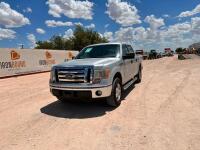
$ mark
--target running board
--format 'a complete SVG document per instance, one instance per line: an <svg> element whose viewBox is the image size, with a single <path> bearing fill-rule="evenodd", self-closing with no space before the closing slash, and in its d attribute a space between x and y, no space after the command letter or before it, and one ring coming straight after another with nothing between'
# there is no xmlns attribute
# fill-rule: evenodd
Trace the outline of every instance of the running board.
<svg viewBox="0 0 200 150"><path fill-rule="evenodd" d="M123 90L126 90L137 80L136 76L135 78L131 80L123 86Z"/></svg>

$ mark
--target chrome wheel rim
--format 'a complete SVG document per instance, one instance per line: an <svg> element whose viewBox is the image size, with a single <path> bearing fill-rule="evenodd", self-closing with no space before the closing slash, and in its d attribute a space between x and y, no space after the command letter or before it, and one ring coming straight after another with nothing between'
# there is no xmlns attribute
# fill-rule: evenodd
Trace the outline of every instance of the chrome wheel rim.
<svg viewBox="0 0 200 150"><path fill-rule="evenodd" d="M121 85L118 83L116 87L115 92L116 100L119 101L120 101L121 97Z"/></svg>

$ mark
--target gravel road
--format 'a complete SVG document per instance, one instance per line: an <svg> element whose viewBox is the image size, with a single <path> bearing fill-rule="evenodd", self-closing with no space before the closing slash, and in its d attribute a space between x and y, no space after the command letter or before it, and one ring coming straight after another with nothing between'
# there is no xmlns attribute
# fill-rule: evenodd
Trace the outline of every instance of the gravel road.
<svg viewBox="0 0 200 150"><path fill-rule="evenodd" d="M180 61L175 57L144 61L143 79L141 83L131 87L125 94L121 106L115 109L109 107L102 101L92 102L94 103L82 102L68 103L63 105L54 97L50 94L48 85L49 73L44 73L4 79L0 79L0 150L56 150L75 150L79 149L84 150L114 150L118 149L129 150L200 150L200 57L193 55L191 59Z"/></svg>

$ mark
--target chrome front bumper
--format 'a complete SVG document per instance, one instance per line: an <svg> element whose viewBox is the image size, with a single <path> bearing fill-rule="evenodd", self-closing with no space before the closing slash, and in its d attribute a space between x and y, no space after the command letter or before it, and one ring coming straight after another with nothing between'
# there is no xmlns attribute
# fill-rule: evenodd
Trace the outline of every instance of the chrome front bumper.
<svg viewBox="0 0 200 150"><path fill-rule="evenodd" d="M103 86L99 87L89 87L91 86L85 87L71 87L64 85L66 86L62 85L51 85L50 83L50 91L54 90L53 89L65 91L91 91L92 95L92 98L102 98L109 97L111 94L112 89L112 85ZM97 91L101 91L102 93L102 95L98 96L96 93Z"/></svg>

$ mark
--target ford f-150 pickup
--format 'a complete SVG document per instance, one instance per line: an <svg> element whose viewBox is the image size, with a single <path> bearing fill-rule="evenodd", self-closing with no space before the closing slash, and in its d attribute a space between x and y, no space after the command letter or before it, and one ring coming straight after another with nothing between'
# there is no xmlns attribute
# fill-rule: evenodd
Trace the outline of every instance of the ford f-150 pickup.
<svg viewBox="0 0 200 150"><path fill-rule="evenodd" d="M60 64L53 66L51 70L50 85L50 90L53 95L57 97L60 101L65 102L68 100L79 99L86 99L105 98L108 104L115 107L120 106L122 97L122 92L128 88L131 84L141 82L142 76L142 57L135 55L134 51L131 45L122 43L104 43L102 44L97 44L88 46L84 48L80 52L73 60Z"/></svg>

